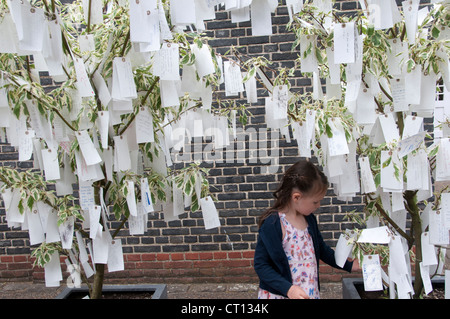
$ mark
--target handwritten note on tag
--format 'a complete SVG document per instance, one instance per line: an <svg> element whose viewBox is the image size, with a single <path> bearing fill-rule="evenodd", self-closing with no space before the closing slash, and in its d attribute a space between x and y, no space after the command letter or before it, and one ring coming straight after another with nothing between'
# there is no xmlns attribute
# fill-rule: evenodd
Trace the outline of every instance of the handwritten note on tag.
<svg viewBox="0 0 450 319"><path fill-rule="evenodd" d="M343 63L355 63L355 26L354 22L347 22L349 23L336 24L334 28L334 63L338 64Z"/></svg>
<svg viewBox="0 0 450 319"><path fill-rule="evenodd" d="M273 92L274 110L273 115L274 113L274 119L286 119L287 117L288 95L288 89L287 85L278 85L280 86L275 86Z"/></svg>
<svg viewBox="0 0 450 319"><path fill-rule="evenodd" d="M94 96L95 94L90 82L89 78L87 74L83 60L80 58L75 57L73 60L75 68L77 80L76 85L79 93L81 97L87 97Z"/></svg>
<svg viewBox="0 0 450 319"><path fill-rule="evenodd" d="M148 109L142 106L136 116L136 140L138 144L145 143L154 142L153 119Z"/></svg>
<svg viewBox="0 0 450 319"><path fill-rule="evenodd" d="M449 245L449 232L445 225L445 215L439 210L437 211L430 211L429 216L429 240L430 244L439 245Z"/></svg>
<svg viewBox="0 0 450 319"><path fill-rule="evenodd" d="M155 51L153 68L154 74L159 76L161 80L179 80L179 45L175 43L164 43L159 51Z"/></svg>
<svg viewBox="0 0 450 319"><path fill-rule="evenodd" d="M439 148L438 152L436 156L436 180L439 181L447 181L450 177L450 139L448 138L442 138L439 142Z"/></svg>
<svg viewBox="0 0 450 319"><path fill-rule="evenodd" d="M28 130L20 132L19 143L19 161L23 161L30 160L33 153L33 139L35 135L33 130Z"/></svg>
<svg viewBox="0 0 450 319"><path fill-rule="evenodd" d="M241 71L239 65L233 61L224 61L224 72L226 96L232 96L236 95L240 92L244 91L244 87L243 85Z"/></svg>
<svg viewBox="0 0 450 319"><path fill-rule="evenodd" d="M407 158L407 166L408 168L406 172L407 186L408 190L429 190L429 164L427 155L424 150L420 150L415 154L409 154Z"/></svg>
<svg viewBox="0 0 450 319"><path fill-rule="evenodd" d="M420 133L410 136L402 140L398 143L398 154L399 158L401 158L407 155L418 148L424 141L425 136L425 132L420 132Z"/></svg>
<svg viewBox="0 0 450 319"><path fill-rule="evenodd" d="M144 216L145 212L143 209L142 203L138 201L137 206L137 214L136 216L130 215L128 219L128 223L130 235L143 235L146 229L145 224L145 220Z"/></svg>
<svg viewBox="0 0 450 319"><path fill-rule="evenodd" d="M383 289L381 273L381 267L379 255L365 255L362 264L362 270L364 282L364 287L365 291L377 291Z"/></svg>
<svg viewBox="0 0 450 319"><path fill-rule="evenodd" d="M394 111L398 112L401 111L407 111L408 109L408 104L406 103L405 96L405 82L404 77L397 77L391 80L391 89L393 101L394 109Z"/></svg>
<svg viewBox="0 0 450 319"><path fill-rule="evenodd" d="M446 229L450 230L450 193L442 193L441 196L441 211L444 215L444 224L446 228Z"/></svg>
<svg viewBox="0 0 450 319"><path fill-rule="evenodd" d="M368 157L363 156L359 158L359 162L361 171L361 192L367 194L367 193L371 193L376 191L376 187L370 165L370 162Z"/></svg>

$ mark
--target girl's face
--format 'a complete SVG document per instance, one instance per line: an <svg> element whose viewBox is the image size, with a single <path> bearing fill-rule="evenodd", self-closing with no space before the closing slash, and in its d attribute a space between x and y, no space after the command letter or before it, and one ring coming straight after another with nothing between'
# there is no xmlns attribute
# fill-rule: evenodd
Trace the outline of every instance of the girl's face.
<svg viewBox="0 0 450 319"><path fill-rule="evenodd" d="M326 191L322 193L314 194L308 194L306 195L298 191L294 191L292 194L291 199L292 208L298 213L302 215L307 216L317 210L320 206L320 201L324 198Z"/></svg>

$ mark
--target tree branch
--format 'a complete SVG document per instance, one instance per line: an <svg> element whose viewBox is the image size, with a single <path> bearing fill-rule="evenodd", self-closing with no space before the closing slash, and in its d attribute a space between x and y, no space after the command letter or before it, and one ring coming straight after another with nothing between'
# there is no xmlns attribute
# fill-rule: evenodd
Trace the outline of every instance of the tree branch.
<svg viewBox="0 0 450 319"><path fill-rule="evenodd" d="M397 225L395 221L391 219L384 209L383 209L379 203L375 203L375 205L377 209L382 216L382 217L386 219L398 233L408 241L408 244L412 246L413 242L414 244L414 239L405 232Z"/></svg>

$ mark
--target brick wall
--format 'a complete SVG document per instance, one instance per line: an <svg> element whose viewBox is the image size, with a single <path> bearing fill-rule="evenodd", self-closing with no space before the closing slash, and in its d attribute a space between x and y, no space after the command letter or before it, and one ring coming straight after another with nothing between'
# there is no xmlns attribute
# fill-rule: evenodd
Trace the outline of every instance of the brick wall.
<svg viewBox="0 0 450 319"><path fill-rule="evenodd" d="M218 200L216 204L223 227L210 230L204 230L201 212L185 212L178 221L165 222L161 213L149 214L148 231L143 236L129 236L127 228L118 235L124 245L125 271L106 274L107 280L111 282L164 282L168 283L199 282L258 282L253 267L253 254L257 237L257 220L262 211L271 206L272 194L285 168L299 160L296 141L286 142L286 139L267 133L264 112L264 101L261 97L259 102L250 106L249 110L253 116L236 141L225 150L218 150L208 154L214 161L207 160L203 165L211 169L209 179L212 191ZM275 63L274 67L281 66L293 66L297 53L290 50L294 35L286 32L285 26L289 19L285 5L280 5L273 17L273 36L252 37L250 23L232 24L227 12L217 12L215 20L207 23L208 35L215 37L210 43L218 53L225 53L231 45L241 45L240 52L245 55L263 55ZM0 208L0 280L44 280L43 269L32 268L27 231L11 230L6 227L4 208ZM341 231L351 226L344 221L345 212L356 209L362 211L361 198L357 197L353 202L340 202L329 191L317 215L323 236L327 243L334 247ZM19 163L16 150L4 142L1 146L0 163L22 169L32 169L32 162ZM333 270L325 265L321 265L321 281L339 281L344 272ZM335 7L352 10L358 6L355 1L336 1ZM311 84L310 79L298 76L294 85L300 90ZM192 143L192 152L189 156L195 157L196 150L204 148L208 141ZM271 171L268 157L277 157L279 170L275 173ZM260 143L256 150L252 147L255 135ZM247 128L253 129L253 134L248 134ZM44 76L42 81L49 81ZM259 97L265 96L261 91ZM271 148L271 143L277 147ZM180 162L175 165L184 165Z"/></svg>

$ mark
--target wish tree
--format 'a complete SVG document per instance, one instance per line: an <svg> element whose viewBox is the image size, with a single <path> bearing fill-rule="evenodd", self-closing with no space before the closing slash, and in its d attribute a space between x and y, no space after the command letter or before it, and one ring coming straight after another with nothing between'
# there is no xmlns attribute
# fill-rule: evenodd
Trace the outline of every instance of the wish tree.
<svg viewBox="0 0 450 319"><path fill-rule="evenodd" d="M37 171L19 171L6 167L0 167L0 176L8 226L28 229L36 264L45 267L47 286L59 285L61 279L59 255L67 254L73 283L79 283L78 274L89 284L91 299L100 296L106 264L110 271L123 269L121 242L116 236L127 223L131 234L142 234L148 212L162 211L166 221L175 219L188 207L193 211L202 210L206 229L220 225L206 177L207 171L197 162L175 169L171 154L184 148L191 137L211 136L217 149L228 145L228 124L238 117L245 122L247 114L244 106L238 106L234 99L245 95L248 103L258 103L257 82L268 93L264 99L267 127L297 141L300 157L318 157L339 200L346 201L362 193L366 211L348 216L367 228L348 231L342 235L336 249L337 263L343 263L351 251L360 259L368 291L389 286L393 297L421 296L423 288L429 293L428 279L436 271L442 274L444 254L448 246L449 212L448 182L450 178L449 105L436 100L436 85L440 84L441 95L450 90L449 67L449 2L436 3L420 8L418 0L402 2L399 7L391 0L359 1L362 9L350 13L337 10L331 1L286 0L290 21L287 28L297 36L291 48L299 53L295 68L278 68L263 57L247 58L232 47L228 56L218 56L207 44L207 39L201 35L204 20L213 19L216 6L231 12L232 21L243 22L251 20L252 36L271 35L271 15L279 4L273 0L234 1L204 0L112 1L86 0L79 2L1 0L0 43L0 127L5 127L8 142L18 148L20 161L33 158ZM298 73L311 78L312 91L295 89L290 82ZM39 71L46 71L57 85L43 87L39 81ZM223 82L228 101L218 100L217 90ZM411 284L410 253L415 259L415 284ZM434 133L424 131L424 123L434 118ZM118 229L109 229L111 220L118 220ZM434 188L437 181L445 185L439 189ZM385 275L381 265L389 265ZM407 213L412 226L407 227Z"/></svg>
<svg viewBox="0 0 450 319"><path fill-rule="evenodd" d="M359 1L362 9L350 13L334 9L332 1L287 1L290 18L289 29L297 35L292 49L298 52L297 67L280 69L269 89L271 93L265 104L271 128L280 130L289 139L289 125L297 142L300 156L310 158L313 154L319 159L339 201L350 201L358 194L362 194L365 206L364 211L348 214L348 218L365 228L344 231L337 244L336 251L337 263L342 265L351 254L360 260L366 290L382 290L388 286L391 298L418 298L432 291L430 277L437 273L450 277L450 270L444 267L445 253L449 254L449 195L450 167L449 128L450 104L443 96L449 94L450 87L449 68L449 46L450 8L448 2L430 4L421 8L418 1L403 1L399 7L394 0ZM304 92L292 89L290 80L299 72L311 78L313 90ZM249 59L244 63L250 69L249 74L255 74L263 66L270 67L271 62L260 59ZM427 132L425 124L433 120L434 128ZM415 280L413 285L411 262L414 262Z"/></svg>
<svg viewBox="0 0 450 319"><path fill-rule="evenodd" d="M171 150L183 148L192 136L212 136L218 149L225 144L221 142L228 133L228 119L245 119L245 111L235 103L217 101L216 91L222 82L222 59L208 45L201 32L204 28L204 20L214 18L214 6L200 0L193 16L182 13L183 5L178 2L172 5L166 0L138 1L110 1L90 0L69 2L1 0L0 42L1 98L2 131L10 143L18 149L20 162L34 159L35 171L19 171L5 166L0 168L1 186L8 226L28 229L36 265L45 267L46 286L59 286L61 280L60 255L66 255L71 275L67 281L77 286L82 279L88 284L91 298L100 298L106 265L109 272L124 270L120 231L127 223L131 234L143 234L146 229L147 213L163 211L166 222L178 218L186 209L202 211L206 229L218 227L220 223L206 177L208 171L198 163L188 163L176 169L171 160ZM40 71L48 72L55 86L44 86L39 83ZM195 31L188 32L187 25L195 25ZM114 219L119 227L109 229Z"/></svg>

